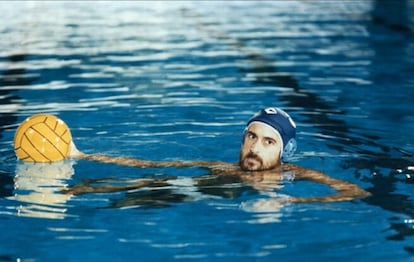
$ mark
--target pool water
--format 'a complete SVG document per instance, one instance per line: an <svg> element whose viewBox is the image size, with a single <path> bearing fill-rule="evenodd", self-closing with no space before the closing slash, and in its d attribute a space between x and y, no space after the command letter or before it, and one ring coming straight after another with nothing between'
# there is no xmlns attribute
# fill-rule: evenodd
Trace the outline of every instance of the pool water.
<svg viewBox="0 0 414 262"><path fill-rule="evenodd" d="M414 40L414 1L266 1L100 2L1 2L0 45L0 255L0 261L129 261L276 261L414 261L414 201L413 197L414 155ZM307 168L320 170L333 177L350 181L371 192L372 196L361 200L333 203L294 204L260 209L253 208L258 201L270 199L274 194L301 196L327 195L332 189L314 183L285 181L274 192L260 192L242 183L222 183L200 190L184 184L164 188L71 196L60 193L60 189L88 181L98 184L128 184L130 180L147 177L158 178L177 176L183 180L208 173L200 168L177 169L171 168L140 169L80 160L70 160L49 164L29 164L16 161L12 143L15 130L21 121L35 113L53 113L70 125L75 144L84 152L157 160L213 160L237 162L244 125L253 113L265 106L278 106L290 113L297 123L299 149L292 162Z"/></svg>

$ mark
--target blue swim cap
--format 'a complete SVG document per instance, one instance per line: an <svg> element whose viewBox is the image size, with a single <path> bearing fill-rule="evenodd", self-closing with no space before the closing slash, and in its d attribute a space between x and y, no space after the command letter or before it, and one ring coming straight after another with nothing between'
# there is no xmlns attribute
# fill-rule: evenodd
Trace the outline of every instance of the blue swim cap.
<svg viewBox="0 0 414 262"><path fill-rule="evenodd" d="M279 134L282 140L283 144L282 157L281 155L283 161L287 161L293 155L296 150L297 146L296 138L296 124L288 114L284 111L278 108L265 108L258 112L248 121L247 126L248 126L253 122L261 122L266 124L275 129Z"/></svg>

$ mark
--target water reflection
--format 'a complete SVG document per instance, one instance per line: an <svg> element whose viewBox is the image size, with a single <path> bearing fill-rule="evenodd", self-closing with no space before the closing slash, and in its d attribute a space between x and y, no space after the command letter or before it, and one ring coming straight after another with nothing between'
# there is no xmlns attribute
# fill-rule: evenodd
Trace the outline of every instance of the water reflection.
<svg viewBox="0 0 414 262"><path fill-rule="evenodd" d="M275 193L272 198L260 198L252 200L245 201L241 203L240 207L242 211L248 212L253 214L252 218L247 221L248 223L253 224L257 224L276 223L281 222L282 216L286 215L284 208L288 202L288 196L279 195Z"/></svg>
<svg viewBox="0 0 414 262"><path fill-rule="evenodd" d="M3 67L0 71L0 139L3 138L3 132L10 128L10 126L16 122L17 118L16 113L20 110L21 106L20 101L22 100L15 93L19 86L24 85L30 85L34 79L26 76L27 72L26 68L20 66L20 63L25 60L26 55L22 54L17 55L9 55L5 57L0 57L0 66ZM8 86L8 89L3 87Z"/></svg>
<svg viewBox="0 0 414 262"><path fill-rule="evenodd" d="M20 203L16 206L18 216L36 217L40 218L59 219L64 219L67 215L67 202L71 196L60 193L60 190L66 186L74 173L73 165L74 161L60 161L62 162L48 163L31 163L21 162L17 164L15 182L14 199Z"/></svg>

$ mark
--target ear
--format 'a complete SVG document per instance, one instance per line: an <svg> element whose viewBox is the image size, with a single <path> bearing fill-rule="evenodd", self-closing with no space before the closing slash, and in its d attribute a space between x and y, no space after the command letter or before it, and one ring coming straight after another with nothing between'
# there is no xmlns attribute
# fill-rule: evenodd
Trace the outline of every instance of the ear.
<svg viewBox="0 0 414 262"><path fill-rule="evenodd" d="M292 157L295 152L297 148L297 144L296 139L292 138L287 143L283 151L282 158L282 159L284 162L288 162L288 160Z"/></svg>

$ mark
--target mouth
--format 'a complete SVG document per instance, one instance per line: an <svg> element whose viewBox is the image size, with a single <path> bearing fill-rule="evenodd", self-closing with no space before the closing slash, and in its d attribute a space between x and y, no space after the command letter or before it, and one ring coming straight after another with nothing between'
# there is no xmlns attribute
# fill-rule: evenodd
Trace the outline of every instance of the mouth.
<svg viewBox="0 0 414 262"><path fill-rule="evenodd" d="M262 166L262 159L258 156L257 155L252 153L248 153L244 158L241 164L242 168L246 170L253 171L259 170Z"/></svg>

